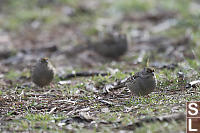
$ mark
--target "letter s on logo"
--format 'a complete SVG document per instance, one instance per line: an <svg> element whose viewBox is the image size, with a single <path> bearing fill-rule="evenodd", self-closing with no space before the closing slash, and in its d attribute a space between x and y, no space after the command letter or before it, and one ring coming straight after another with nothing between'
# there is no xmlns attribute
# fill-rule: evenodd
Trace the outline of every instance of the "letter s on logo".
<svg viewBox="0 0 200 133"><path fill-rule="evenodd" d="M197 103L189 103L188 107L189 106L189 109L190 109L188 112L189 113L189 115L197 115L198 114L198 110L197 107L198 107ZM190 110L193 110L195 112L193 113ZM192 105L195 106L195 107L192 107ZM196 107L196 108L195 107Z"/></svg>

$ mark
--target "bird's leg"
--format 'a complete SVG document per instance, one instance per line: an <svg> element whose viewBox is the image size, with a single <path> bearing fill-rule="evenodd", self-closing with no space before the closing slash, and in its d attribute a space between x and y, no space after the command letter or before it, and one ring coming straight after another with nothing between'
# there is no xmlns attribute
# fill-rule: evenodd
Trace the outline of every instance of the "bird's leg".
<svg viewBox="0 0 200 133"><path fill-rule="evenodd" d="M146 99L150 98L149 94L147 95L145 95L144 98L148 98Z"/></svg>
<svg viewBox="0 0 200 133"><path fill-rule="evenodd" d="M39 89L40 91L40 87L38 86L34 86L33 91L33 95L35 98L36 100L37 97L37 93Z"/></svg>
<svg viewBox="0 0 200 133"><path fill-rule="evenodd" d="M55 87L54 83L50 83L50 88L54 88Z"/></svg>
<svg viewBox="0 0 200 133"><path fill-rule="evenodd" d="M45 86L43 90L45 90L44 95L45 93L46 99L48 97L48 93L49 95L51 91L50 87L51 89L50 85L46 86Z"/></svg>
<svg viewBox="0 0 200 133"><path fill-rule="evenodd" d="M135 97L135 94L131 92L130 91L132 102L135 103L136 103L138 99L136 95Z"/></svg>

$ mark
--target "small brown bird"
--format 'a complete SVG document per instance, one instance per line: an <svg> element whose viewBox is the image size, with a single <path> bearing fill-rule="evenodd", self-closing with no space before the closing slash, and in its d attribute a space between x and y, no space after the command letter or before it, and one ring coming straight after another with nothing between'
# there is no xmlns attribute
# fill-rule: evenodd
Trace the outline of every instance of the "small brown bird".
<svg viewBox="0 0 200 133"><path fill-rule="evenodd" d="M137 72L136 74L132 76L126 81L125 86L126 84L127 88L129 88L132 93L138 96L143 96L147 95L153 91L156 87L156 79L154 75L154 69L147 67L145 68L140 72Z"/></svg>
<svg viewBox="0 0 200 133"><path fill-rule="evenodd" d="M55 75L55 69L51 63L48 58L41 58L36 64L32 70L32 74L31 79L32 77L32 82L39 86L39 87L43 87L50 84L50 83L53 79Z"/></svg>
<svg viewBox="0 0 200 133"><path fill-rule="evenodd" d="M111 32L107 32L109 33L101 33L104 35L97 38L99 38L98 41L94 42L92 42L89 40L88 40L86 45L78 45L66 52L66 55L69 56L75 55L86 50L91 50L104 57L110 58L113 59L117 59L121 56L125 54L127 52L128 46L127 39L125 34L121 34L117 32L113 33Z"/></svg>
<svg viewBox="0 0 200 133"><path fill-rule="evenodd" d="M118 34L120 33L113 34L109 33L105 35L106 37L101 39L101 41L99 41L93 44L90 44L89 47L100 55L104 57L116 59L125 54L128 48L128 46L126 36L125 34Z"/></svg>

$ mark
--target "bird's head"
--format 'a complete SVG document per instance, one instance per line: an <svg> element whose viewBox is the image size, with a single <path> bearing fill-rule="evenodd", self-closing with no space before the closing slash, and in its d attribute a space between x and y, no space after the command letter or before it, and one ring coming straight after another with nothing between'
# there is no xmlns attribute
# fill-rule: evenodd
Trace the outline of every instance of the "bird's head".
<svg viewBox="0 0 200 133"><path fill-rule="evenodd" d="M49 60L48 58L41 58L40 61L40 63L44 64L48 64Z"/></svg>
<svg viewBox="0 0 200 133"><path fill-rule="evenodd" d="M143 74L150 75L148 74L154 75L155 70L153 69L155 68L145 67L143 71Z"/></svg>

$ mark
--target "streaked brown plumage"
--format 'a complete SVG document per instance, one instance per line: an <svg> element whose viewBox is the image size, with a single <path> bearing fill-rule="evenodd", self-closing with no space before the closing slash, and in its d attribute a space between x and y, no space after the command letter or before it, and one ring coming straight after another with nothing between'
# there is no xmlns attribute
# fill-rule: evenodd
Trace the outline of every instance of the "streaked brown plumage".
<svg viewBox="0 0 200 133"><path fill-rule="evenodd" d="M55 69L51 63L48 58L41 58L36 64L32 70L32 74L31 76L33 84L34 82L37 86L42 87L43 87L50 84L50 83L53 79L55 74Z"/></svg>
<svg viewBox="0 0 200 133"><path fill-rule="evenodd" d="M104 57L113 59L117 59L121 56L125 54L127 52L128 46L127 39L125 34L121 34L116 32L115 34L113 33L106 33L102 35L104 36L99 36L98 41L94 42L88 41L86 45L78 45L74 47L74 48L69 51L67 51L66 55L69 56L75 55L87 49L90 50L92 50L98 54Z"/></svg>
<svg viewBox="0 0 200 133"><path fill-rule="evenodd" d="M137 72L136 74L132 76L127 80L125 84L126 84L127 88L129 88L132 93L138 96L143 96L147 95L153 91L156 87L156 80L154 74L154 70L150 68L146 67L148 68L144 68L141 72Z"/></svg>
<svg viewBox="0 0 200 133"><path fill-rule="evenodd" d="M128 46L126 36L125 34L118 34L120 33L113 34L109 33L111 34L105 34L108 36L102 39L104 40L102 40L90 45L91 49L92 49L100 55L105 57L112 58L116 59L123 55L127 52Z"/></svg>

